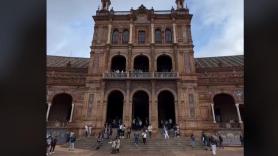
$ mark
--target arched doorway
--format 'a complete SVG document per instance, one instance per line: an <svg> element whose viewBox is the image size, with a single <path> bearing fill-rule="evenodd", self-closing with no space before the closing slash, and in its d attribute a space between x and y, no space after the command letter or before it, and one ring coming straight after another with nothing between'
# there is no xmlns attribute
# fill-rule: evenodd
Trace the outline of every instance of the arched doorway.
<svg viewBox="0 0 278 156"><path fill-rule="evenodd" d="M49 114L48 121L68 122L69 121L71 116L72 102L72 96L68 94L64 93L59 94L55 95L52 101Z"/></svg>
<svg viewBox="0 0 278 156"><path fill-rule="evenodd" d="M118 71L116 70L122 71L126 71L126 59L125 57L121 55L116 55L118 56L114 56L112 59L111 64L111 71Z"/></svg>
<svg viewBox="0 0 278 156"><path fill-rule="evenodd" d="M132 100L132 117L133 121L132 126L134 128L138 128L139 125L138 125L141 120L142 122L142 124L141 129L142 127L143 126L147 126L149 122L149 98L148 94L144 91L138 91L134 93Z"/></svg>
<svg viewBox="0 0 278 156"><path fill-rule="evenodd" d="M158 57L157 60L157 72L171 72L172 70L172 60L170 56L166 55L162 55Z"/></svg>
<svg viewBox="0 0 278 156"><path fill-rule="evenodd" d="M140 56L136 56L134 60L134 70L137 71L148 72L149 70L149 61L148 57L143 55L138 55Z"/></svg>
<svg viewBox="0 0 278 156"><path fill-rule="evenodd" d="M169 91L165 90L166 91L161 91L158 96L158 125L160 129L163 125L163 123L165 124L166 120L169 124L169 119L173 120L172 121L172 124L169 125L173 126L176 122L175 117L175 99L173 94Z"/></svg>
<svg viewBox="0 0 278 156"><path fill-rule="evenodd" d="M120 121L122 121L123 112L123 108L124 96L122 93L122 92L115 90L110 93L108 97L106 119L107 124L108 123L110 123L114 126L112 127L117 127Z"/></svg>
<svg viewBox="0 0 278 156"><path fill-rule="evenodd" d="M214 103L214 107L215 117L216 122L223 123L231 122L234 121L238 121L237 111L236 108L234 98L230 95L222 93L220 94L215 95L213 99Z"/></svg>

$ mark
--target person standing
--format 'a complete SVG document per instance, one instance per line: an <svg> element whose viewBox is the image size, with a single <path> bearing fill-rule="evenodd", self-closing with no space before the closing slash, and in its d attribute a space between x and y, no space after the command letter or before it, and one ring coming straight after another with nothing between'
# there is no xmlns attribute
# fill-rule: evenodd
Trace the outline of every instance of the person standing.
<svg viewBox="0 0 278 156"><path fill-rule="evenodd" d="M147 129L149 134L150 139L152 136L152 126L153 125L149 124Z"/></svg>
<svg viewBox="0 0 278 156"><path fill-rule="evenodd" d="M52 140L51 135L48 135L47 139L46 140L46 144L47 146L46 151L46 155L50 155L51 143Z"/></svg>
<svg viewBox="0 0 278 156"><path fill-rule="evenodd" d="M70 146L69 150L74 150L74 147L76 139L75 135L72 131L72 134L70 138Z"/></svg>
<svg viewBox="0 0 278 156"><path fill-rule="evenodd" d="M131 132L131 128L129 126L127 129L127 137L129 140Z"/></svg>
<svg viewBox="0 0 278 156"><path fill-rule="evenodd" d="M210 139L210 143L213 156L214 155L216 155L216 141L211 135Z"/></svg>
<svg viewBox="0 0 278 156"><path fill-rule="evenodd" d="M126 128L125 124L123 124L122 131L122 138L125 138Z"/></svg>
<svg viewBox="0 0 278 156"><path fill-rule="evenodd" d="M147 134L143 129L142 136L144 145L145 143L146 145Z"/></svg>
<svg viewBox="0 0 278 156"><path fill-rule="evenodd" d="M112 147L111 155L112 153L113 155L116 151L116 138L115 138L110 142L108 143L111 143Z"/></svg>
<svg viewBox="0 0 278 156"><path fill-rule="evenodd" d="M240 140L242 147L244 144L244 139L241 133L240 136Z"/></svg>
<svg viewBox="0 0 278 156"><path fill-rule="evenodd" d="M121 142L119 136L116 140L116 152L119 153L120 146Z"/></svg>
<svg viewBox="0 0 278 156"><path fill-rule="evenodd" d="M89 125L85 124L85 136L88 137L88 126Z"/></svg>
<svg viewBox="0 0 278 156"><path fill-rule="evenodd" d="M89 125L88 130L88 136L91 136L92 132L92 127L93 126Z"/></svg>
<svg viewBox="0 0 278 156"><path fill-rule="evenodd" d="M195 147L195 137L193 133L191 135L191 142L192 148Z"/></svg>
<svg viewBox="0 0 278 156"><path fill-rule="evenodd" d="M142 126L142 122L140 118L139 120L139 127L141 130Z"/></svg>
<svg viewBox="0 0 278 156"><path fill-rule="evenodd" d="M57 141L57 137L56 136L52 139L51 143L50 154L56 153L54 152Z"/></svg>
<svg viewBox="0 0 278 156"><path fill-rule="evenodd" d="M137 130L136 130L134 134L134 139L135 145L138 145L139 141L139 134Z"/></svg>
<svg viewBox="0 0 278 156"><path fill-rule="evenodd" d="M219 140L219 146L220 148L224 148L223 143L223 139L221 135L218 136Z"/></svg>
<svg viewBox="0 0 278 156"><path fill-rule="evenodd" d="M165 139L169 139L168 131L166 127L164 125L164 135Z"/></svg>

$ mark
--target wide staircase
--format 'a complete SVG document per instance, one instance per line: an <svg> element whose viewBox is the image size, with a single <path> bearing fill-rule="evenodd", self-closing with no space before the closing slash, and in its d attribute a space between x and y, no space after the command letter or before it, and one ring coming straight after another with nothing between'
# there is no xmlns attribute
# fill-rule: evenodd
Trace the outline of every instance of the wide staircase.
<svg viewBox="0 0 278 156"><path fill-rule="evenodd" d="M129 139L125 138L121 140L121 150L137 150L141 151L142 150L146 151L167 150L185 150L200 149L204 149L204 148L198 138L195 140L197 140L194 147L192 149L191 142L191 141L189 137L185 137L175 138L170 132L170 138L166 140L164 138L160 133L154 138L150 139L148 136L147 140L147 144L143 144L142 138L139 139L139 143L137 146L134 142L133 133L131 133L131 138ZM78 148L85 149L96 150L97 145L98 146L96 141L96 137L83 137L79 139L78 139L75 146ZM111 144L107 143L111 140L105 138L99 150L111 150Z"/></svg>

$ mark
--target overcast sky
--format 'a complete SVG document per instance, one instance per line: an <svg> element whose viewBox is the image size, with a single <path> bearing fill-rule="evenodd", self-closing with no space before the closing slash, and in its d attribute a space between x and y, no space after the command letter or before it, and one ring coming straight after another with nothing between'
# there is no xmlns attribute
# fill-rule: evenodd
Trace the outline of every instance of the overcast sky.
<svg viewBox="0 0 278 156"><path fill-rule="evenodd" d="M204 57L217 56L236 55L243 54L243 0L185 0L191 14L193 14L192 25L192 35L194 47L195 57ZM47 0L47 54L51 55L79 57L90 57L90 47L93 35L93 30L94 22L92 17L96 12L101 0ZM154 7L155 10L170 10L173 5L176 8L175 0L111 0L111 6L116 11L125 11L130 10L131 7L136 8L143 4L148 8Z"/></svg>

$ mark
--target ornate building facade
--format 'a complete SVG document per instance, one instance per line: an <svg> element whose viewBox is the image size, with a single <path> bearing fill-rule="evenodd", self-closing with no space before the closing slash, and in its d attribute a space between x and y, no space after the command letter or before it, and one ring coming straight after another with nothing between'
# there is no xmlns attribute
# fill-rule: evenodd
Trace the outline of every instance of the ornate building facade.
<svg viewBox="0 0 278 156"><path fill-rule="evenodd" d="M180 126L183 135L193 133L199 134L203 131L214 132L227 129L239 131L243 129L244 102L243 95L244 84L243 79L243 56L234 56L203 58L194 58L193 44L191 34L191 23L192 15L187 7L184 7L184 0L176 0L177 7L164 11L148 9L143 5L128 11L114 11L113 8L109 10L111 4L110 0L102 0L102 6L93 17L95 23L90 58L76 58L52 56L47 57L47 124L49 130L69 129L82 135L85 124L91 125L94 133L100 131L106 122L111 122L115 119L120 119L125 125L130 126L136 117L152 124L155 133L161 125L161 121L171 119Z"/></svg>

